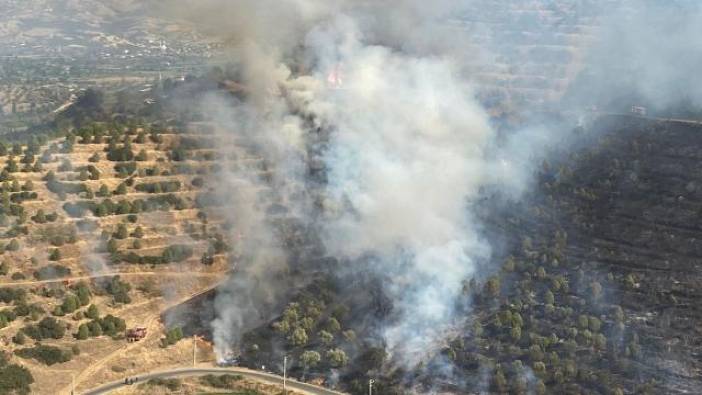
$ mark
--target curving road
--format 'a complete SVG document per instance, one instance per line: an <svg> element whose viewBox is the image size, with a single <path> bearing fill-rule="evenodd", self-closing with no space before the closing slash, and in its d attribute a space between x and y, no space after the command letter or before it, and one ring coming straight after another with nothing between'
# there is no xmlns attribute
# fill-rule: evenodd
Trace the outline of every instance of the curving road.
<svg viewBox="0 0 702 395"><path fill-rule="evenodd" d="M105 356L91 365L74 378L73 385L77 385L84 381L85 377L90 375L101 368L106 363L116 356L121 354L143 343L143 341L141 342L127 343L125 347L120 348ZM211 284L207 287L196 292L183 297L175 301L171 301L165 309L161 309L164 311L173 306L178 305L186 301L199 296L216 288L229 278L225 277L213 284ZM147 338L159 334L159 332L155 326L160 319L160 314L150 318L145 325L147 329ZM71 394L70 389L66 388L62 393ZM154 299L151 302L158 301Z"/></svg>
<svg viewBox="0 0 702 395"><path fill-rule="evenodd" d="M283 378L273 374L235 367L220 368L210 367L203 367L199 368L185 368L144 374L137 376L129 376L130 379L138 378L138 382L145 382L151 379L158 378L168 378L179 377L200 376L210 374L237 374L258 381L281 386L283 385ZM287 379L287 388L308 395L344 395L344 393L335 391L318 386L289 379ZM85 392L81 395L98 395L107 394L126 385L123 380L110 383L94 389Z"/></svg>

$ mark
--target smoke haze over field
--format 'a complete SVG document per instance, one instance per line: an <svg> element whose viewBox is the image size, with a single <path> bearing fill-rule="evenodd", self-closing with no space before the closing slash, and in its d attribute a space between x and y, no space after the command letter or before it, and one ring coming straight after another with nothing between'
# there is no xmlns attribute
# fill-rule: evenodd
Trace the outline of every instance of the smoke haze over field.
<svg viewBox="0 0 702 395"><path fill-rule="evenodd" d="M603 19L602 28L585 60L585 72L582 84L576 84L574 92L582 102L599 102L604 105L625 98L629 95L636 97L643 104L661 108L678 105L683 100L688 100L698 107L702 106L702 90L689 88L699 86L702 78L698 70L702 60L702 43L697 39L702 33L702 4L696 1L673 0L664 1L623 2Z"/></svg>
<svg viewBox="0 0 702 395"><path fill-rule="evenodd" d="M468 65L495 56L496 49L474 43L468 30L446 29L447 21L465 14L477 1L317 1L313 0L239 1L205 0L183 8L183 17L231 43L233 55L242 63L244 80L251 90L251 99L234 110L207 102L218 110L212 116L228 129L246 134L260 145L278 173L274 186L299 217L318 224L328 254L353 259L370 254L377 258L376 273L393 278L386 290L396 306L395 316L381 334L392 352L412 364L434 339L431 334L452 322L454 303L462 289L462 281L476 275L477 263L490 258L490 243L481 237L480 225L473 220L469 209L476 201L482 187L490 186L517 196L529 186L532 164L539 164L538 155L554 137L546 130L534 129L514 134L499 144L487 112L478 101ZM217 299L218 318L213 324L219 352L240 340L241 333L273 317L260 316L261 305L273 305L287 292L277 244L261 214L241 221L252 242L243 244L246 276L236 275ZM671 58L684 51L683 40L695 31L699 14L691 14L665 41L648 29L650 15L622 11L622 15L606 25L590 59L595 74L619 75L600 67L603 54L621 53L607 44L628 47L626 59L639 67L639 77L632 81L644 93L666 101L676 92L666 90L681 80L675 75L688 76L700 49L693 48L691 60L679 68L662 63L650 49L665 48ZM323 162L327 177L323 193L325 216L312 220L308 205L318 192L300 190L308 162ZM242 179L254 189L260 183L244 169L221 181L224 189L236 191ZM258 212L256 195L238 196L236 212ZM325 141L308 141L308 130L317 128L330 131ZM273 258L249 251L275 250ZM581 101L588 92L574 91ZM624 72L634 65L622 61ZM594 88L606 92L606 82ZM302 75L293 72L301 63ZM612 32L623 40L610 40Z"/></svg>

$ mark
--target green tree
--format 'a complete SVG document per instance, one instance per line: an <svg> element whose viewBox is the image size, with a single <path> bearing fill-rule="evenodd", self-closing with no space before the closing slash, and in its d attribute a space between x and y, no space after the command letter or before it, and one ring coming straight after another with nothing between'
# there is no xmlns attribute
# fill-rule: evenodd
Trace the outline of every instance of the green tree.
<svg viewBox="0 0 702 395"><path fill-rule="evenodd" d="M65 296L62 306L62 310L64 314L69 314L77 310L80 305L80 302L76 296L72 294L70 294Z"/></svg>
<svg viewBox="0 0 702 395"><path fill-rule="evenodd" d="M578 318L578 325L580 329L587 329L589 325L589 321L588 316L584 315L580 315Z"/></svg>
<svg viewBox="0 0 702 395"><path fill-rule="evenodd" d="M104 217L110 214L110 211L107 206L105 202L101 202L101 203L97 205L95 211L95 215L99 217Z"/></svg>
<svg viewBox="0 0 702 395"><path fill-rule="evenodd" d="M81 282L77 288L76 290L76 294L79 300L81 306L87 306L90 301L91 294L89 288L86 284Z"/></svg>
<svg viewBox="0 0 702 395"><path fill-rule="evenodd" d="M500 281L498 277L494 276L493 275L485 284L485 292L488 296L493 297L498 297L500 294Z"/></svg>
<svg viewBox="0 0 702 395"><path fill-rule="evenodd" d="M318 365L321 360L321 356L318 352L314 351L304 351L300 356L300 360L305 368L306 369L313 368Z"/></svg>
<svg viewBox="0 0 702 395"><path fill-rule="evenodd" d="M13 157L10 157L7 162L6 165L5 170L10 173L14 173L18 171L18 166Z"/></svg>
<svg viewBox="0 0 702 395"><path fill-rule="evenodd" d="M116 254L118 251L118 245L116 240L114 239L110 239L107 244L107 251L111 254Z"/></svg>
<svg viewBox="0 0 702 395"><path fill-rule="evenodd" d="M102 184L99 189L98 195L102 197L108 197L110 196L110 192L108 187L104 184Z"/></svg>
<svg viewBox="0 0 702 395"><path fill-rule="evenodd" d="M143 236L144 238L144 230L141 226L137 226L134 230L134 233L131 235L139 239L141 239Z"/></svg>
<svg viewBox="0 0 702 395"><path fill-rule="evenodd" d="M85 323L80 325L78 329L78 333L76 334L76 338L79 340L86 340L91 335L90 330L87 323L86 325Z"/></svg>
<svg viewBox="0 0 702 395"><path fill-rule="evenodd" d="M90 335L93 337L98 337L103 335L101 334L103 334L101 325L96 321L91 321L88 325L88 326L90 330Z"/></svg>
<svg viewBox="0 0 702 395"><path fill-rule="evenodd" d="M348 357L342 349L336 348L335 349L331 349L326 352L325 356L327 360L332 367L339 368L345 366L348 362Z"/></svg>
<svg viewBox="0 0 702 395"><path fill-rule="evenodd" d="M327 331L323 330L318 333L319 338L322 343L326 345L330 345L333 343L334 339L334 335Z"/></svg>
<svg viewBox="0 0 702 395"><path fill-rule="evenodd" d="M135 158L136 161L147 161L148 159L147 152L143 149L139 151L139 152Z"/></svg>
<svg viewBox="0 0 702 395"><path fill-rule="evenodd" d="M59 249L57 248L56 248L52 250L49 255L49 260L52 261L57 261L61 260L61 254Z"/></svg>
<svg viewBox="0 0 702 395"><path fill-rule="evenodd" d="M138 144L144 144L146 140L146 136L144 132L142 131L138 133L136 138L135 141Z"/></svg>
<svg viewBox="0 0 702 395"><path fill-rule="evenodd" d="M115 192L116 195L123 195L127 194L127 187L125 183L120 183L116 189Z"/></svg>
<svg viewBox="0 0 702 395"><path fill-rule="evenodd" d="M545 304L550 305L554 305L555 301L555 297L553 293L549 290L547 290L544 295L544 300Z"/></svg>
<svg viewBox="0 0 702 395"><path fill-rule="evenodd" d="M99 311L96 305L95 304L91 304L86 311L86 317L87 317L94 320L98 318L99 318Z"/></svg>
<svg viewBox="0 0 702 395"><path fill-rule="evenodd" d="M308 336L304 328L300 327L294 329L289 338L289 339L293 346L304 346L308 341Z"/></svg>
<svg viewBox="0 0 702 395"><path fill-rule="evenodd" d="M119 224L116 232L114 235L115 238L120 239L126 239L129 235L128 231L125 225L123 224Z"/></svg>
<svg viewBox="0 0 702 395"><path fill-rule="evenodd" d="M5 249L8 251L17 251L20 249L20 245L18 241L16 239L12 239L10 243L7 245Z"/></svg>
<svg viewBox="0 0 702 395"><path fill-rule="evenodd" d="M162 339L162 346L165 347L172 345L176 343L181 340L183 336L182 330L183 329L179 327L175 327L167 331L165 338Z"/></svg>
<svg viewBox="0 0 702 395"><path fill-rule="evenodd" d="M12 339L12 341L16 344L21 345L25 344L26 340L26 338L23 332L22 331L18 331Z"/></svg>
<svg viewBox="0 0 702 395"><path fill-rule="evenodd" d="M332 317L330 317L327 321L326 326L326 330L332 333L336 333L340 331L341 330L341 326L339 322L336 318Z"/></svg>
<svg viewBox="0 0 702 395"><path fill-rule="evenodd" d="M522 333L521 329L519 326L515 326L511 329L510 334L510 335L515 342L519 341L521 339Z"/></svg>

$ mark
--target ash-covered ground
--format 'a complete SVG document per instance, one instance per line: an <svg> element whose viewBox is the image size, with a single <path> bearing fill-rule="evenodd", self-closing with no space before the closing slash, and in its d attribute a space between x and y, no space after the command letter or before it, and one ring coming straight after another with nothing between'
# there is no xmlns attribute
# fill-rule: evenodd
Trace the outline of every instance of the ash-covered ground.
<svg viewBox="0 0 702 395"><path fill-rule="evenodd" d="M376 393L434 392L469 393L483 392L596 394L643 393L695 393L702 388L700 350L701 311L697 302L702 285L699 257L702 250L702 228L699 224L702 213L702 126L683 122L665 122L627 116L609 116L571 132L580 143L567 152L556 152L542 164L537 190L515 202L494 195L479 204L480 218L495 247L494 262L485 262L485 268L501 266L499 271L465 283L464 298L456 304L456 319L451 328L438 328L436 347L427 350L423 363L409 369L386 352L379 328L396 319L392 298L385 296L389 280L362 266L374 264L372 255L354 262L340 262L319 249L311 255L290 254L289 281L306 278L285 305L272 306L274 318L242 336L241 364L282 371L283 354L290 357L289 373L304 379L319 378L353 393L366 393L368 378L376 379ZM178 308L176 315L187 322L186 331L207 334L214 315L211 294ZM315 238L295 238L304 245ZM351 263L357 270L342 270Z"/></svg>

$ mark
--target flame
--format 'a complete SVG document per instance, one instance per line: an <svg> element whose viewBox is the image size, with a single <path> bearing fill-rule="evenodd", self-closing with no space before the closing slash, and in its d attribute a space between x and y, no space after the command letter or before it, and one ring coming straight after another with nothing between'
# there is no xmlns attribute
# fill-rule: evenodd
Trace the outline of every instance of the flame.
<svg viewBox="0 0 702 395"><path fill-rule="evenodd" d="M327 77L327 81L330 87L335 88L339 88L343 86L343 73L340 64L336 64L332 70L329 73Z"/></svg>

